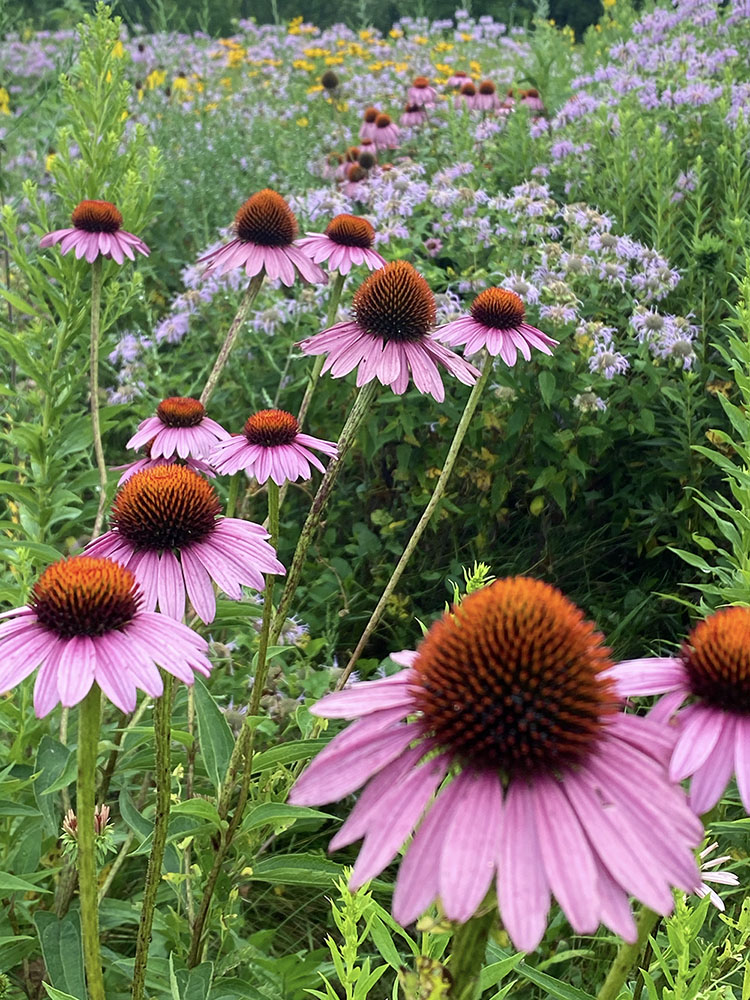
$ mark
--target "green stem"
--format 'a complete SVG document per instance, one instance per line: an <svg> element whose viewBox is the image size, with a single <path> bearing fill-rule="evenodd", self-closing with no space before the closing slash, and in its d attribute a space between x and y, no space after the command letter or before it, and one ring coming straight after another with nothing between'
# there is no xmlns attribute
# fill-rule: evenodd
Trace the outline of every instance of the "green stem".
<svg viewBox="0 0 750 1000"><path fill-rule="evenodd" d="M659 915L647 908L642 907L638 916L637 925L637 942L630 944L623 942L620 947L603 985L597 996L597 1000L616 1000L624 984L635 967L649 940L650 935L659 920Z"/></svg>
<svg viewBox="0 0 750 1000"><path fill-rule="evenodd" d="M236 509L239 492L239 487L240 473L238 472L230 478L230 483L228 500L225 515L228 518L234 517Z"/></svg>
<svg viewBox="0 0 750 1000"><path fill-rule="evenodd" d="M142 908L137 936L132 985L132 1000L143 1000L148 960L148 954L157 895L161 879L161 871L167 836L171 796L171 763L170 756L171 728L170 724L172 701L173 678L171 674L163 673L164 687L162 696L154 701L155 774L156 796L156 810L152 844L144 888Z"/></svg>
<svg viewBox="0 0 750 1000"><path fill-rule="evenodd" d="M99 477L99 490L98 507L91 539L97 538L101 532L107 499L107 472L102 441L99 408L99 383L98 379L102 274L102 258L97 256L92 264L91 277L91 326L90 349L90 405L94 447Z"/></svg>
<svg viewBox="0 0 750 1000"><path fill-rule="evenodd" d="M325 355L320 355L316 359L310 373L308 383L299 411L297 419L301 429L308 411L314 392L316 388L325 359ZM338 273L332 286L326 323L326 328L333 325L346 278L344 274Z"/></svg>
<svg viewBox="0 0 750 1000"><path fill-rule="evenodd" d="M346 667L335 686L337 690L343 687L362 653L369 638L377 626L385 609L423 534L445 492L462 444L485 385L493 368L493 358L489 355L486 360L480 377L473 388L457 427L442 470L430 499L395 569L384 590Z"/></svg>
<svg viewBox="0 0 750 1000"><path fill-rule="evenodd" d="M336 458L331 459L314 499L299 538L287 576L283 592L270 633L270 644L274 645L279 638L302 573L308 550L319 525L341 469L356 438L357 432L363 420L370 410L377 390L378 381L372 380L360 389L342 430L337 445L338 453Z"/></svg>
<svg viewBox="0 0 750 1000"><path fill-rule="evenodd" d="M481 994L480 977L484 966L487 944L490 932L497 921L497 911L493 908L487 913L476 916L458 927L454 933L451 942L451 956L449 965L452 981L450 992L450 1000L478 1000Z"/></svg>
<svg viewBox="0 0 750 1000"><path fill-rule="evenodd" d="M84 958L89 1000L105 1000L105 996L100 948L94 819L96 803L95 797L97 757L100 727L100 688L94 683L85 699L80 703L79 718L77 794L77 821L79 892Z"/></svg>
<svg viewBox="0 0 750 1000"><path fill-rule="evenodd" d="M200 397L200 402L206 406L214 392L238 336L239 332L262 285L265 273L263 270L252 278L238 309L206 383Z"/></svg>
<svg viewBox="0 0 750 1000"><path fill-rule="evenodd" d="M221 818L226 819L237 776L244 763L239 799L228 827L215 854L214 862L208 876L199 908L193 923L191 943L187 967L192 968L199 962L204 929L216 883L235 833L241 822L249 793L255 719L258 714L268 668L267 656L273 607L274 574L267 574L265 578L264 607L256 661L255 675L248 713L235 745L222 786L218 810ZM267 483L268 499L268 519L269 543L275 548L277 544L279 531L279 488L270 478Z"/></svg>

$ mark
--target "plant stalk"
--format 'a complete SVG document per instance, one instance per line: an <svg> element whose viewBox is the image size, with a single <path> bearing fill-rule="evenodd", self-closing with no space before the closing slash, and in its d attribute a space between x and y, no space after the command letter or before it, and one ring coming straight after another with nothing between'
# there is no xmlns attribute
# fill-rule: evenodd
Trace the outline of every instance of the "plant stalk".
<svg viewBox="0 0 750 1000"><path fill-rule="evenodd" d="M487 356L480 377L473 387L461 418L457 427L442 470L429 501L401 557L378 602L346 667L337 682L336 690L343 688L379 621L444 493L456 462L460 449L486 383L492 370L494 358Z"/></svg>
<svg viewBox="0 0 750 1000"><path fill-rule="evenodd" d="M649 940L650 935L660 918L658 914L644 906L639 913L637 923L637 942L630 944L624 942L620 945L619 949L602 987L597 995L597 1000L616 1000L623 986L631 973L638 963Z"/></svg>
<svg viewBox="0 0 750 1000"><path fill-rule="evenodd" d="M144 888L142 908L137 935L132 985L132 1000L143 1000L153 919L157 895L161 879L161 872L167 836L171 796L171 727L170 723L172 702L173 679L171 674L163 672L164 688L162 696L154 700L155 774L156 798L156 810L152 844Z"/></svg>
<svg viewBox="0 0 750 1000"><path fill-rule="evenodd" d="M357 432L364 418L370 409L376 393L378 384L376 380L372 380L361 388L350 411L337 443L338 453L337 457L330 460L301 532L287 576L283 592L270 633L270 645L276 644L281 632L298 585L310 545L323 517L329 499L344 462L355 441Z"/></svg>
<svg viewBox="0 0 750 1000"><path fill-rule="evenodd" d="M96 805L96 769L100 727L100 704L101 694L98 685L94 683L84 700L80 704L79 719L77 792L76 803L80 910L85 968L89 1000L105 1000L100 944L94 818Z"/></svg>
<svg viewBox="0 0 750 1000"><path fill-rule="evenodd" d="M251 280L241 302L200 397L200 401L205 407L213 394L236 341L240 330L246 320L251 307L263 283L265 271L261 270L259 274L254 276Z"/></svg>
<svg viewBox="0 0 750 1000"><path fill-rule="evenodd" d="M254 734L254 721L260 709L260 703L268 669L267 656L273 609L274 574L265 574L264 607L252 693L247 716L233 750L222 787L218 809L221 818L226 819L237 775L244 764L239 798L230 822L216 851L214 862L208 876L200 906L193 922L191 943L187 967L192 968L199 962L204 929L216 883L230 845L243 816L249 793ZM270 478L267 482L269 543L275 548L278 542L280 489Z"/></svg>
<svg viewBox="0 0 750 1000"><path fill-rule="evenodd" d="M325 355L318 355L310 372L308 383L299 410L297 419L301 429L308 411L314 392L316 388L325 359ZM326 322L326 328L333 325L341 297L346 276L338 272L332 285Z"/></svg>
<svg viewBox="0 0 750 1000"><path fill-rule="evenodd" d="M448 968L451 974L452 982L449 995L451 1000L479 1000L481 994L480 977L484 965L486 950L490 932L497 919L497 913L494 907L487 913L475 916L465 923L458 926L451 940L451 956Z"/></svg>
<svg viewBox="0 0 750 1000"><path fill-rule="evenodd" d="M94 447L99 477L99 494L97 512L91 539L97 538L101 532L107 499L107 472L102 441L99 408L99 355L102 273L102 258L97 255L91 266L91 325L90 348L90 405Z"/></svg>

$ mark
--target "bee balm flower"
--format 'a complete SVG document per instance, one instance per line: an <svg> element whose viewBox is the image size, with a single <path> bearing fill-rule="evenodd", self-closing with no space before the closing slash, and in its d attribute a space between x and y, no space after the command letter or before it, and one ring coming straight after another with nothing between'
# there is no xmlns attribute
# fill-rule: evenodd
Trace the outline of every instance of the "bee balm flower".
<svg viewBox="0 0 750 1000"><path fill-rule="evenodd" d="M235 239L199 259L199 263L207 263L204 275L213 274L219 276L237 267L244 267L248 277L252 277L264 270L269 279L280 279L284 285L291 286L297 272L305 282L324 283L328 280L324 273L294 242L298 232L297 221L286 201L276 192L270 189L264 189L250 197L238 210L234 223Z"/></svg>
<svg viewBox="0 0 750 1000"><path fill-rule="evenodd" d="M407 261L391 262L370 275L355 293L353 301L353 320L343 322L301 342L304 353L328 355L321 372L330 371L333 377L340 377L357 368L357 385L361 386L376 378L384 385L389 385L396 394L402 394L408 386L410 371L418 391L431 394L438 402L444 399L444 388L436 364L441 364L464 384L473 385L479 374L476 369L437 342L430 333L436 317L435 299L424 278Z"/></svg>
<svg viewBox="0 0 750 1000"><path fill-rule="evenodd" d="M284 568L266 539L270 536L260 525L242 519L221 517L221 505L214 487L204 478L186 466L166 465L144 470L133 475L117 492L111 511L112 529L88 545L86 553L110 558L130 568L142 587L144 606L151 612L158 605L163 614L180 620L184 615L186 593L202 622L210 623L215 615L215 599L212 581L232 599L241 600L243 585L262 591L265 584L263 573L284 573Z"/></svg>
<svg viewBox="0 0 750 1000"><path fill-rule="evenodd" d="M212 668L206 655L207 643L187 626L142 608L143 598L132 571L108 559L83 555L54 563L45 570L32 589L29 605L3 613L0 628L0 691L16 686L39 667L34 690L34 707L38 718L46 715L59 703L70 708L84 699L94 682L123 713L135 709L137 688L156 698L162 694L163 686L158 666L190 685L195 670L207 676Z"/></svg>
<svg viewBox="0 0 750 1000"><path fill-rule="evenodd" d="M114 259L119 264L124 263L124 257L134 260L134 249L146 257L150 254L149 248L140 238L122 229L123 218L116 206L107 201L93 200L84 200L77 205L72 214L72 228L61 229L46 234L40 241L40 246L45 248L59 243L63 255L74 249L77 259L84 257L90 264L100 255Z"/></svg>
<svg viewBox="0 0 750 1000"><path fill-rule="evenodd" d="M627 899L631 894L662 915L673 910L672 885L692 892L701 882L692 848L701 840L702 828L679 787L669 781L665 764L673 742L668 728L620 712L613 683L604 675L611 662L601 636L564 595L545 582L509 577L472 594L433 625L418 649L391 657L407 669L384 680L359 684L321 700L312 711L324 717L360 720L334 738L305 771L292 790L289 800L298 805L317 805L338 800L366 784L352 812L330 845L333 850L365 837L349 884L354 889L380 873L414 834L399 868L392 913L402 925L414 921L438 896L448 919L465 922L472 916L495 879L501 918L517 949L531 951L542 939L553 894L576 932L592 934L601 922L632 943L638 937Z"/></svg>

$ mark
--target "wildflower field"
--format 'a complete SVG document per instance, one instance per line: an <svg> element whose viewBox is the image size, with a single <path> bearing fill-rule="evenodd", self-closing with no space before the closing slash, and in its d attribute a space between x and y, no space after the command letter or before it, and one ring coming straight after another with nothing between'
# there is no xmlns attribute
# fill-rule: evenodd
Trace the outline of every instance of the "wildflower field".
<svg viewBox="0 0 750 1000"><path fill-rule="evenodd" d="M74 30L34 31L0 5L0 998L214 1000L750 1000L750 321L750 4L745 0L663 0L634 9L627 0L603 0L600 19L579 38L540 13L523 27L460 10L445 21L403 16L390 30L237 20L231 37L144 31L100 4Z"/></svg>

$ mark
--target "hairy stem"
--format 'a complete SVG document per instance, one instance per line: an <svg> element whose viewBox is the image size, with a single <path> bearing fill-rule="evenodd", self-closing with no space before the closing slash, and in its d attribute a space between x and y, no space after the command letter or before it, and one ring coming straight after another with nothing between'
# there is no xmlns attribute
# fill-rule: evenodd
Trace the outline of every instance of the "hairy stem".
<svg viewBox="0 0 750 1000"><path fill-rule="evenodd" d="M356 398L342 430L337 444L338 452L337 457L330 460L301 532L287 576L283 592L270 633L270 644L274 646L280 635L299 582L309 548L321 521L341 469L355 440L358 429L370 409L377 390L377 382L373 380L361 388Z"/></svg>
<svg viewBox="0 0 750 1000"><path fill-rule="evenodd" d="M637 964L649 940L650 935L659 920L659 915L644 906L640 911L637 922L637 928L638 934L636 942L630 944L623 942L620 946L602 987L597 995L597 1000L616 1000L622 987Z"/></svg>
<svg viewBox="0 0 750 1000"><path fill-rule="evenodd" d="M321 355L316 358L310 373L308 382L299 411L297 419L301 428L310 405L313 394L316 388L325 359L325 355ZM326 321L326 328L333 325L346 278L342 273L337 274L331 289L328 311Z"/></svg>
<svg viewBox="0 0 750 1000"><path fill-rule="evenodd" d="M89 1000L105 1000L105 996L100 947L94 818L96 805L95 791L96 785L96 769L100 724L100 688L94 683L85 699L80 703L79 716L77 793L76 803L80 910L84 957Z"/></svg>
<svg viewBox="0 0 750 1000"><path fill-rule="evenodd" d="M265 273L263 269L259 274L252 278L245 293L206 383L200 397L200 402L206 407L216 388L217 384L233 348L241 328L247 318L250 309L262 285Z"/></svg>
<svg viewBox="0 0 750 1000"><path fill-rule="evenodd" d="M102 441L99 408L99 354L102 272L102 258L97 256L92 264L91 277L91 328L90 351L90 405L94 447L99 477L99 494L97 512L91 539L97 538L101 532L107 499L107 472Z"/></svg>
<svg viewBox="0 0 750 1000"><path fill-rule="evenodd" d="M460 449L486 383L492 370L494 359L488 355L480 377L473 387L461 418L457 427L442 470L430 499L398 563L379 600L345 669L337 682L336 689L341 689L349 677L379 621L444 493L456 462Z"/></svg>
<svg viewBox="0 0 750 1000"><path fill-rule="evenodd" d="M451 940L451 954L449 966L452 982L449 996L451 1000L480 1000L480 976L483 969L488 939L492 927L497 921L497 911L493 908L487 913L475 916L465 923L458 926Z"/></svg>
<svg viewBox="0 0 750 1000"><path fill-rule="evenodd" d="M144 888L142 908L137 935L132 987L132 1000L143 1000L152 927L157 895L161 879L161 871L167 836L171 793L171 764L170 755L171 727L170 723L173 682L172 674L164 673L164 688L162 696L154 701L155 773L156 797L156 810L152 844Z"/></svg>

